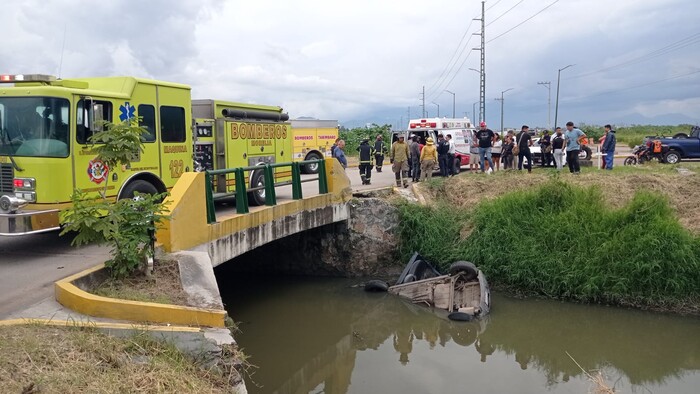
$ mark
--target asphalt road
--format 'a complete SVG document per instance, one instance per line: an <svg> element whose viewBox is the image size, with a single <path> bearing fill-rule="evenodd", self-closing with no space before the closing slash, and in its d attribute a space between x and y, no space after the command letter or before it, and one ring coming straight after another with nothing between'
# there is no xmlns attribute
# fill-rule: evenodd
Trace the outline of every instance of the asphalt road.
<svg viewBox="0 0 700 394"><path fill-rule="evenodd" d="M52 296L54 290L53 283L58 280L103 262L108 258L108 248L93 245L77 248L70 246L72 237L68 236L60 237L57 232L46 233L22 237L0 237L0 320L15 311L29 306L47 297Z"/></svg>

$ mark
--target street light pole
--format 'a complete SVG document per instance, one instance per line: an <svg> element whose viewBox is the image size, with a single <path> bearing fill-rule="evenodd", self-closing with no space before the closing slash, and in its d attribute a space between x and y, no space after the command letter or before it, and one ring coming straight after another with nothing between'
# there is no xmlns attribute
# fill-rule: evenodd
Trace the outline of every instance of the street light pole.
<svg viewBox="0 0 700 394"><path fill-rule="evenodd" d="M560 77L561 71L562 71L572 66L574 66L574 64L570 64L562 68L558 69L557 88L556 97L555 112L555 116L554 127L556 130L558 118L558 103L559 99L560 83Z"/></svg>
<svg viewBox="0 0 700 394"><path fill-rule="evenodd" d="M500 100L501 104L501 135L503 135L504 128L503 123L504 125L504 93L509 91L514 89L512 87L501 92L501 96Z"/></svg>
<svg viewBox="0 0 700 394"><path fill-rule="evenodd" d="M443 90L446 92L452 94L453 98L453 105L452 118L455 118L455 112L456 114L455 107L455 101L456 95L455 93L448 90Z"/></svg>
<svg viewBox="0 0 700 394"><path fill-rule="evenodd" d="M438 104L434 102L431 103L437 106L437 116L439 119L440 115L440 108L439 104Z"/></svg>
<svg viewBox="0 0 700 394"><path fill-rule="evenodd" d="M482 106L481 104L481 96L479 101L480 107L479 116L477 120L478 121L485 121L485 101ZM482 71L478 70L474 68L467 68L480 74L480 80L483 80L484 84L484 90L485 88L485 75L483 75ZM476 114L474 114L474 117L476 117Z"/></svg>
<svg viewBox="0 0 700 394"><path fill-rule="evenodd" d="M548 89L548 119L547 126L551 131L551 83L552 82L549 81L545 82L539 82L536 84L544 86Z"/></svg>

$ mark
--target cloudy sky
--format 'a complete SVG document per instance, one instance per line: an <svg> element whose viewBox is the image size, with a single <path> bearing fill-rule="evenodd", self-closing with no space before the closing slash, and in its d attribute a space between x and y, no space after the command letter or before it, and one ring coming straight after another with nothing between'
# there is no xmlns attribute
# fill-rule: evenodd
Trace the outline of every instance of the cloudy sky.
<svg viewBox="0 0 700 394"><path fill-rule="evenodd" d="M451 116L453 96L444 90L455 92L457 116L472 115L473 103L479 100L479 74L480 54L479 20L482 2L477 0L352 0L243 1L239 0L115 0L102 2L71 0L3 0L0 16L0 73L45 73L69 77L131 75L191 84L194 98L212 98L283 106L292 118L304 116L339 120L348 127L372 122L406 125L408 117L421 117L421 91L425 85L425 110L431 115ZM558 121L594 124L659 124L700 123L700 11L695 0L487 0L486 5L486 120L493 129L500 128L500 95L505 89L504 127L547 126L554 121L558 69L575 64L561 72ZM551 90L551 116L548 120L548 94ZM549 90L537 82L551 82Z"/></svg>

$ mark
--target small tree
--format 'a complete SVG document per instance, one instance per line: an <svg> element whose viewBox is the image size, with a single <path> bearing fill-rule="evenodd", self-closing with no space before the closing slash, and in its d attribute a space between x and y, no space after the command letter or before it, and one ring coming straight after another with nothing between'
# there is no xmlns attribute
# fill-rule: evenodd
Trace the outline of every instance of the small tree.
<svg viewBox="0 0 700 394"><path fill-rule="evenodd" d="M150 195L137 193L134 199L123 199L112 203L106 199L107 183L106 181L100 197L88 197L86 193L76 188L71 196L73 206L62 214L61 220L64 225L61 235L74 231L79 232L72 242L73 246L91 243L110 243L112 258L105 263L114 277L121 278L129 275L139 268L145 273L147 267L146 260L153 252L153 235L159 223L165 218L163 201L165 194ZM142 135L147 131L139 126L136 117L117 124L105 123L105 130L95 133L89 140L99 160L103 161L109 168L115 168L119 165L129 165L132 159L143 150Z"/></svg>

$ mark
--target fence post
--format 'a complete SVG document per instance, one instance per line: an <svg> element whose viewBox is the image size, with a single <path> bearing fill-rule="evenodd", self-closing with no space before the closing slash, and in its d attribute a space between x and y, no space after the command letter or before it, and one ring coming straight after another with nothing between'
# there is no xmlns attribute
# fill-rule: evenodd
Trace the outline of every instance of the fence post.
<svg viewBox="0 0 700 394"><path fill-rule="evenodd" d="M235 178L235 190L236 210L238 214L244 214L249 212L248 206L248 202L246 189L244 172L242 168L238 168L234 170Z"/></svg>
<svg viewBox="0 0 700 394"><path fill-rule="evenodd" d="M216 222L216 217L214 204L213 199L213 188L212 183L211 176L208 171L205 171L205 187L206 205L207 223L211 224Z"/></svg>
<svg viewBox="0 0 700 394"><path fill-rule="evenodd" d="M301 179L301 166L299 162L292 162L292 185L293 199L298 200L303 198Z"/></svg>
<svg viewBox="0 0 700 394"><path fill-rule="evenodd" d="M320 158L319 163L319 172L318 170L319 178L319 194L327 194L328 192L328 186L326 173L325 166L325 160Z"/></svg>
<svg viewBox="0 0 700 394"><path fill-rule="evenodd" d="M276 205L276 198L275 189L274 182L275 184L274 175L274 170L269 164L265 164L264 169L264 174L265 186L264 184L265 192L265 205L272 206Z"/></svg>

